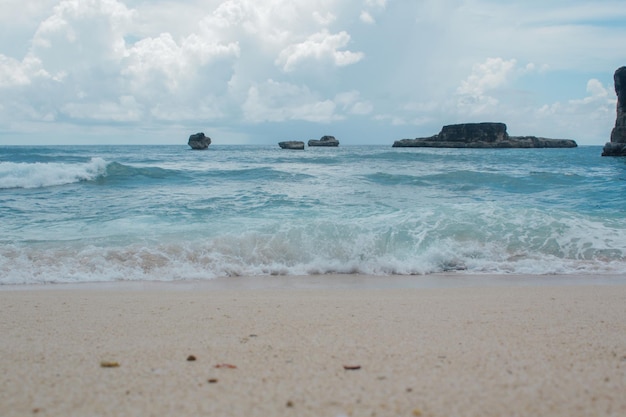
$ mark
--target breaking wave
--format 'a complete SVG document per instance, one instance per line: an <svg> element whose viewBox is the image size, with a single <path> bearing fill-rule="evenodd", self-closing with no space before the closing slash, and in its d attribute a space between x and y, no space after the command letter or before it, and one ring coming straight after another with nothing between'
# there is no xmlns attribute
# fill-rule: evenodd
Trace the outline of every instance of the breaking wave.
<svg viewBox="0 0 626 417"><path fill-rule="evenodd" d="M21 188L25 189L57 186L86 181L94 180L105 175L108 163L102 158L95 157L84 163L65 163L45 162L28 163L22 162L18 163L10 162L0 162L0 189L17 189Z"/></svg>

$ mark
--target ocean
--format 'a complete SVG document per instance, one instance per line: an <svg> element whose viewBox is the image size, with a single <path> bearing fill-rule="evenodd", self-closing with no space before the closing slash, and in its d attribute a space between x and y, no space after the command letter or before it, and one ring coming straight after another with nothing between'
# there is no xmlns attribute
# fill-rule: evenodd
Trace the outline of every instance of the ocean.
<svg viewBox="0 0 626 417"><path fill-rule="evenodd" d="M337 148L307 148L303 151L283 150L276 146L211 145L207 151L193 151L186 145L165 146L0 146L0 284L19 284L137 280L209 280L217 277L328 274L419 275L453 272L470 277L477 274L626 274L626 158L601 158L601 146L587 146L571 149L453 149L395 148L388 146L341 146Z"/></svg>

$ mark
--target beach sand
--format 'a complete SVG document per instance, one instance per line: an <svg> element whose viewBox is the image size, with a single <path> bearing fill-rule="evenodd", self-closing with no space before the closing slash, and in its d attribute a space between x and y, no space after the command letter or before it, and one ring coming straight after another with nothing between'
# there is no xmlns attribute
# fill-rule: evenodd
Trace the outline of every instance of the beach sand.
<svg viewBox="0 0 626 417"><path fill-rule="evenodd" d="M542 416L626 416L626 285L574 277L521 277L486 280L470 285L458 284L468 279L455 277L409 278L324 276L316 278L225 279L202 283L127 283L7 287L0 289L0 416L12 416ZM415 284L432 281L440 284Z"/></svg>

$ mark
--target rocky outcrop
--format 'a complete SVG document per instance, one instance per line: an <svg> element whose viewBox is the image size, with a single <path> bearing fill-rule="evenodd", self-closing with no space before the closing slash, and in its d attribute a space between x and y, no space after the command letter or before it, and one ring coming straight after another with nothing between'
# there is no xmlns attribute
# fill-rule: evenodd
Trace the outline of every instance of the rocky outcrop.
<svg viewBox="0 0 626 417"><path fill-rule="evenodd" d="M211 139L202 132L198 132L200 133L193 134L189 136L188 144L192 149L197 150L203 150L208 148L211 143Z"/></svg>
<svg viewBox="0 0 626 417"><path fill-rule="evenodd" d="M506 124L485 122L486 123L472 123L449 125L443 127L440 133L431 137L399 140L394 142L393 147L425 147L448 148L569 148L576 147L577 143L573 140L567 139L553 139L531 136L508 136Z"/></svg>
<svg viewBox="0 0 626 417"><path fill-rule="evenodd" d="M283 142L279 142L279 146L283 149L300 150L304 150L304 142L302 141L281 141Z"/></svg>
<svg viewBox="0 0 626 417"><path fill-rule="evenodd" d="M317 146L321 146L336 147L339 145L339 141L333 136L324 135L326 136L322 136L320 140L318 140L312 139L308 141L308 146L310 147Z"/></svg>
<svg viewBox="0 0 626 417"><path fill-rule="evenodd" d="M615 125L611 133L610 142L606 143L601 156L626 156L626 65L616 70L614 74L614 84L617 97L617 113Z"/></svg>

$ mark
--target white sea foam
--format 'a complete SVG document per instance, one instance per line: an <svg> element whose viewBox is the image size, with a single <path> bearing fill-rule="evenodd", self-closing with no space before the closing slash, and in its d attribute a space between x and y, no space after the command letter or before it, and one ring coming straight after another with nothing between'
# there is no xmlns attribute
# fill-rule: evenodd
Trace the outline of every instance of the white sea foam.
<svg viewBox="0 0 626 417"><path fill-rule="evenodd" d="M83 242L57 242L23 245L5 245L0 248L0 284L137 280L161 280L208 279L227 276L354 274L389 275L418 275L454 271L469 274L482 273L533 274L626 273L625 252L613 248L623 240L618 236L609 237L602 243L595 240L571 239L564 237L565 246L548 251L541 245L536 249L512 244L508 246L506 240L495 242L449 238L432 240L426 245L408 244L404 247L378 231L365 232L361 229L352 237L346 228L335 234L313 236L310 228L286 228L274 234L255 232L226 234L205 239L172 239L162 242L109 243L97 246ZM596 244L595 255L588 249L592 244Z"/></svg>
<svg viewBox="0 0 626 417"><path fill-rule="evenodd" d="M107 163L104 159L96 157L87 162L81 163L57 163L53 162L43 163L28 163L0 162L0 189L23 188L37 188L69 184L81 181L93 180L106 174Z"/></svg>

